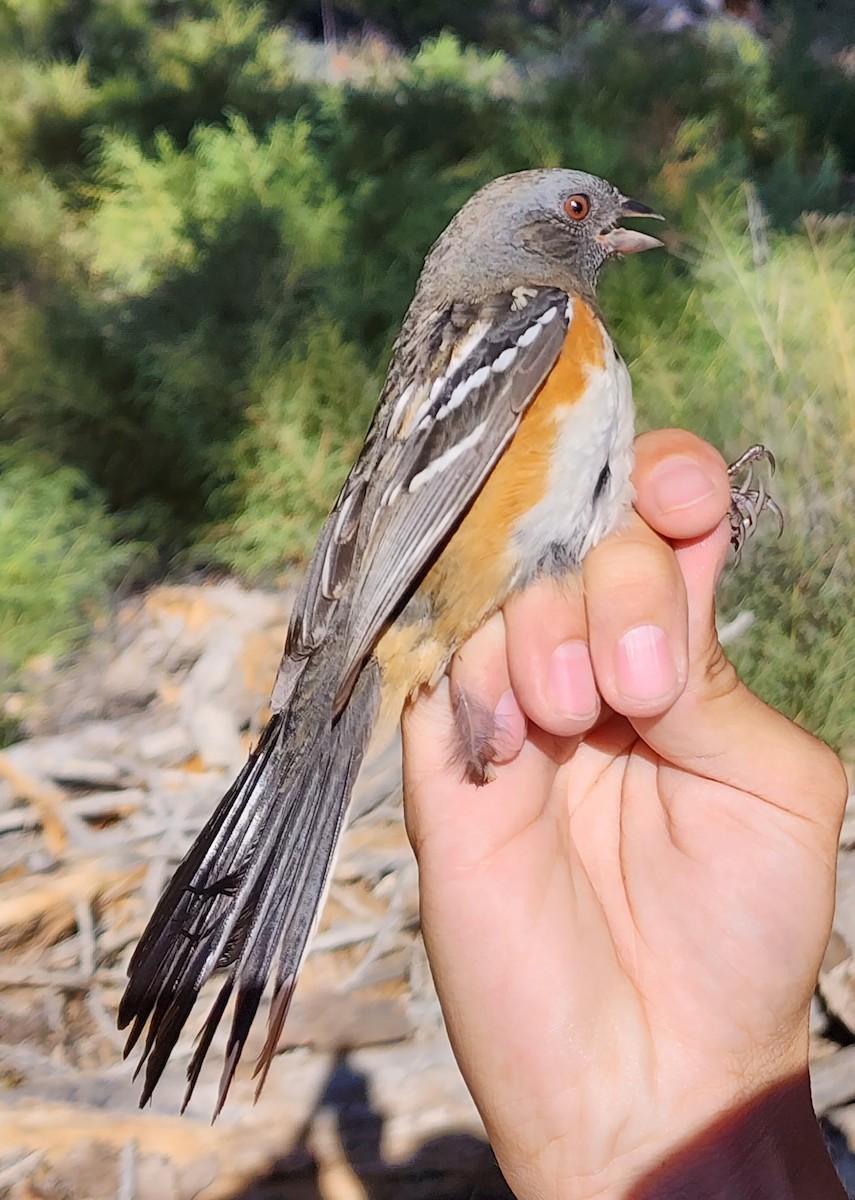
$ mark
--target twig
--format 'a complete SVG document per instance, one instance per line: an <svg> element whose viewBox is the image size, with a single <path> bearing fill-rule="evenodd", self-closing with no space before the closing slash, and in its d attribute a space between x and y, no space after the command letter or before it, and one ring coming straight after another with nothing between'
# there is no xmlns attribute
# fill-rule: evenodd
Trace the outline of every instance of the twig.
<svg viewBox="0 0 855 1200"><path fill-rule="evenodd" d="M44 1156L44 1151L37 1150L21 1158L0 1172L0 1187L4 1192L24 1180L38 1165Z"/></svg>
<svg viewBox="0 0 855 1200"><path fill-rule="evenodd" d="M136 1141L132 1139L122 1145L119 1157L119 1183L117 1191L117 1200L134 1200L136 1193Z"/></svg>
<svg viewBox="0 0 855 1200"><path fill-rule="evenodd" d="M332 951L359 944L374 938L380 925L378 920L369 923L353 924L342 927L329 929L315 937L309 951L310 954Z"/></svg>
<svg viewBox="0 0 855 1200"><path fill-rule="evenodd" d="M20 940L27 938L34 926L39 928L44 942L54 942L75 918L77 902L114 901L135 891L145 872L145 865L125 866L108 859L87 857L53 872L0 883L0 934L10 934Z"/></svg>
<svg viewBox="0 0 855 1200"><path fill-rule="evenodd" d="M67 796L61 789L43 780L36 779L16 766L6 754L0 753L0 777L7 780L15 794L28 801L38 814L49 851L56 857L61 856L66 849L68 841L68 814L66 806Z"/></svg>
<svg viewBox="0 0 855 1200"><path fill-rule="evenodd" d="M78 931L78 937L80 945L79 954L79 967L81 975L91 979L95 973L96 950L96 937L90 904L83 900L76 900L75 905L75 915Z"/></svg>
<svg viewBox="0 0 855 1200"><path fill-rule="evenodd" d="M749 231L752 247L753 262L757 270L770 260L770 249L768 233L768 216L756 189L751 183L744 183L743 188L746 199Z"/></svg>
<svg viewBox="0 0 855 1200"><path fill-rule="evenodd" d="M0 965L0 987L47 987L65 991L87 991L93 986L93 974L78 971L64 971L36 970L26 965ZM125 973L117 968L100 971L96 977L99 984L123 986L126 981Z"/></svg>

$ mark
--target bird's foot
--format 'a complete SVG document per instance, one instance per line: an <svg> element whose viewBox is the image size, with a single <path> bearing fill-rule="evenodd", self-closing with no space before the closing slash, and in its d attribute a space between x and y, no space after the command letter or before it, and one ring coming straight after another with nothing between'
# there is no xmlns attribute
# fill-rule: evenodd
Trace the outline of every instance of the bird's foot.
<svg viewBox="0 0 855 1200"><path fill-rule="evenodd" d="M774 455L763 445L755 444L728 467L728 475L731 480L731 505L729 514L731 529L731 543L734 553L734 561L738 565L745 541L753 534L762 513L770 512L777 521L779 537L784 527L784 518L780 507L767 491L761 474L755 474L755 467L761 463L768 471L770 476L774 475L776 465Z"/></svg>

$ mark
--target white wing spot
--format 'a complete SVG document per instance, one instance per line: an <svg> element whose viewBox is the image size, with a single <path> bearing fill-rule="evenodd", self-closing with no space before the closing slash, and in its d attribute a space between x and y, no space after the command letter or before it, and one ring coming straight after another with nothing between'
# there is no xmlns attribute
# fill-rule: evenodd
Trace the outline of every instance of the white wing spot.
<svg viewBox="0 0 855 1200"><path fill-rule="evenodd" d="M500 373L504 371L511 365L518 355L518 346L512 346L504 350L494 361L491 368L493 373Z"/></svg>
<svg viewBox="0 0 855 1200"><path fill-rule="evenodd" d="M344 530L351 516L352 511L358 492L353 490L343 501L337 516L333 532L333 540L338 541L342 536Z"/></svg>
<svg viewBox="0 0 855 1200"><path fill-rule="evenodd" d="M446 371L446 376L453 375L472 354L483 340L485 335L490 329L490 324L483 320L479 320L471 329L467 335L458 345L453 352Z"/></svg>
<svg viewBox="0 0 855 1200"><path fill-rule="evenodd" d="M531 344L538 336L542 328L551 322L557 314L557 308L552 306L539 317L537 321L526 329L520 336L517 341L517 347L525 347Z"/></svg>
<svg viewBox="0 0 855 1200"><path fill-rule="evenodd" d="M469 394L487 380L490 374L490 366L482 366L465 379L454 388L447 402L441 406L436 415L437 419L441 420L449 413L462 405Z"/></svg>
<svg viewBox="0 0 855 1200"><path fill-rule="evenodd" d="M336 553L340 545L337 540L337 530L334 534L334 539L327 548L323 564L321 582L321 590L324 597L328 599L333 599L337 598L337 592L333 585L331 575L336 557ZM340 518L338 524L342 524Z"/></svg>
<svg viewBox="0 0 855 1200"><path fill-rule="evenodd" d="M462 405L470 394L485 383L491 374L499 374L509 369L522 349L532 344L546 325L553 321L559 310L553 305L522 333L515 344L502 351L491 364L481 366L459 383L452 391L447 401L441 405L434 415L436 421L442 420ZM448 382L449 377L473 352L484 336L484 330L479 327L476 333L469 336L454 355L446 373L435 380L428 395L419 408L411 424L414 429L422 429L432 406ZM536 294L536 289L518 288L512 294L516 299L518 294L523 297L520 307ZM403 397L397 402L392 424L396 423L398 408L403 405ZM572 300L567 300L567 316L569 321L572 313Z"/></svg>
<svg viewBox="0 0 855 1200"><path fill-rule="evenodd" d="M541 323L537 322L529 327L522 333L517 342L517 346L521 348L532 344L541 331Z"/></svg>
<svg viewBox="0 0 855 1200"><path fill-rule="evenodd" d="M396 481L388 486L381 497L380 504L381 507L390 507L397 499L401 491L401 483Z"/></svg>
<svg viewBox="0 0 855 1200"><path fill-rule="evenodd" d="M414 389L414 384L410 383L400 395L395 404L389 423L387 427L386 436L390 438L394 437L398 431L408 408Z"/></svg>
<svg viewBox="0 0 855 1200"><path fill-rule="evenodd" d="M408 491L412 494L459 459L465 453L476 446L480 440L488 424L486 420L478 425L472 432L448 449L410 480Z"/></svg>
<svg viewBox="0 0 855 1200"><path fill-rule="evenodd" d="M436 398L441 392L447 381L447 377L444 374L435 380L428 395L423 401L415 413L411 423L411 432L419 429L428 414Z"/></svg>
<svg viewBox="0 0 855 1200"><path fill-rule="evenodd" d="M472 354L482 341L488 328L485 323L479 322L460 343L451 357L444 374L435 380L426 399L421 405L413 418L412 429L417 429L422 426L432 406L447 384L449 379ZM465 395L456 402L449 401L447 405L443 405L436 417L440 418L465 399ZM456 388L452 394L452 399L458 389Z"/></svg>

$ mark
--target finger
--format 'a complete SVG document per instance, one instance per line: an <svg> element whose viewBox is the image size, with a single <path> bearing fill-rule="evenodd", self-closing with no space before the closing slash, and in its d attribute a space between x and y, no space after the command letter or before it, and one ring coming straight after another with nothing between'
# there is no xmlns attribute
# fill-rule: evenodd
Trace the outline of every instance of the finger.
<svg viewBox="0 0 855 1200"><path fill-rule="evenodd" d="M425 689L405 708L402 720L405 817L408 835L421 864L448 876L463 873L487 858L536 821L547 799L557 768L552 760L528 739L512 762L495 766L495 779L483 788L466 782L452 755L455 722L449 678L444 677L434 690Z"/></svg>
<svg viewBox="0 0 855 1200"><path fill-rule="evenodd" d="M727 553L730 530L726 521L705 537L689 540L676 546L676 559L685 585L688 607L689 670L686 686L670 709L651 719L633 719L633 724L651 748L675 766L752 794L781 810L807 819L829 848L833 849L848 791L843 769L835 755L822 743L766 705L741 683L719 644L715 626L715 586Z"/></svg>
<svg viewBox="0 0 855 1200"><path fill-rule="evenodd" d="M458 732L453 700L453 689L462 687L486 707L507 711L510 688L503 623L498 613L473 635L451 663L451 678L445 676L434 690L423 689L415 701L405 708L402 722L405 811L408 831L417 853L425 843L440 846L439 855L451 862L469 849L476 856L495 834L497 818L500 836L504 834L504 819L515 820L518 792L523 803L528 792L516 782L506 783L510 766L495 766L495 779L484 787L467 782L458 754ZM518 723L515 737L513 727L508 731L505 749L510 752L525 740L525 720L518 707L509 724Z"/></svg>
<svg viewBox="0 0 855 1200"><path fill-rule="evenodd" d="M633 479L636 491L635 508L649 525L664 538L684 540L703 536L716 528L727 513L730 505L730 483L725 462L717 450L696 436L678 428L645 433L636 439Z"/></svg>
<svg viewBox="0 0 855 1200"><path fill-rule="evenodd" d="M572 736L584 732L596 722L599 712L599 698L587 643L587 622L580 575L563 581L543 577L509 599L503 611L507 642L507 660L513 690L527 715L540 728L560 737Z"/></svg>
<svg viewBox="0 0 855 1200"><path fill-rule="evenodd" d="M614 711L629 716L651 715L665 710L673 704L685 684L688 670L687 610L685 586L673 550L634 512L622 533L606 538L585 557L583 572L589 641L596 680L602 698Z"/></svg>

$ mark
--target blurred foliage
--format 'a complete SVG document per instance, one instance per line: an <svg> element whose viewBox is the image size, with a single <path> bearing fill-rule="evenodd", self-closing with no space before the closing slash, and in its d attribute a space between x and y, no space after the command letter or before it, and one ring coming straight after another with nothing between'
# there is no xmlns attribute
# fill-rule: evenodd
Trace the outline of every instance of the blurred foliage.
<svg viewBox="0 0 855 1200"><path fill-rule="evenodd" d="M662 326L652 320L639 335L633 369L636 396L646 425L676 424L689 427L711 440L732 460L757 439L773 447L779 467L771 488L786 513L786 527L779 541L763 536L745 552L750 565L727 574L723 589L723 612L751 611L755 618L749 634L736 642L732 656L760 694L853 755L855 751L855 622L851 612L855 589L855 375L855 223L844 218L808 219L786 236L746 224L737 204L730 212L708 213L706 240L682 312L675 313L669 353L662 355Z"/></svg>
<svg viewBox="0 0 855 1200"><path fill-rule="evenodd" d="M237 514L228 524L209 530L210 552L250 576L273 575L284 561L305 561L311 553L317 533L342 480L360 445L365 431L365 413L373 409L383 380L379 372L370 370L356 346L343 340L335 325L320 314L304 339L283 353L277 338L261 349L247 386L247 425L234 444L231 481L225 486L224 508Z"/></svg>
<svg viewBox="0 0 855 1200"><path fill-rule="evenodd" d="M0 452L0 679L0 689L8 685L17 670L32 656L63 654L74 644L108 594L108 583L132 557L134 547L113 545L114 527L100 499L81 474L68 467L57 468L36 455L6 448Z"/></svg>
<svg viewBox="0 0 855 1200"><path fill-rule="evenodd" d="M427 248L465 197L496 173L542 165L575 165L604 175L668 214L673 255L628 262L604 278L602 306L633 368L644 422L686 423L734 454L761 437L776 449L790 524L781 542L756 553L760 571L733 576L728 600L756 612L755 629L735 649L741 665L767 696L840 744L855 713L852 633L843 597L853 583L847 545L854 538L852 232L848 217L804 222L803 213L846 213L855 174L855 32L848 0L831 0L827 13L805 0L773 2L762 38L743 23L717 18L668 34L603 3L559 5L555 0L446 0L247 3L243 0L0 0L0 439L4 557L0 593L24 570L14 625L25 631L5 654L7 666L48 643L60 649L125 557L110 552L111 537L133 538L148 547L148 563L211 563L269 579L303 561L371 416L389 350ZM27 539L39 533L52 545L27 558ZM65 553L69 577L49 564Z"/></svg>

